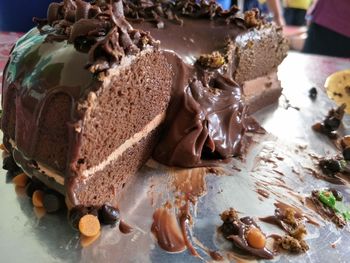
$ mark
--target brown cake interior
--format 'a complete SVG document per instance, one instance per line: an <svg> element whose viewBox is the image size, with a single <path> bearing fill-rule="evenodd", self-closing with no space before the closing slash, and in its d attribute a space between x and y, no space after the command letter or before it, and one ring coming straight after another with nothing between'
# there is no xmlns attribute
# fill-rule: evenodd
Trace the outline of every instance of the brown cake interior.
<svg viewBox="0 0 350 263"><path fill-rule="evenodd" d="M150 156L157 139L156 134L160 123L164 120L166 108L170 98L170 91L172 83L172 71L164 56L155 51L139 57L131 66L124 69L119 69L118 73L111 78L110 83L97 91L95 104L86 116L81 133L81 146L79 150L77 162L72 164L78 175L70 182L72 188L70 192L75 193L73 199L80 203L91 205L101 204L110 200L127 181L129 176L135 173ZM123 148L122 154L118 155L105 165L98 166L119 148ZM150 133L143 133L142 131L147 125L152 125ZM138 138L133 138L139 142L133 144L127 141L136 134ZM83 175L86 171L91 171L88 176Z"/></svg>
<svg viewBox="0 0 350 263"><path fill-rule="evenodd" d="M172 74L171 69L164 56L159 54L159 52L152 52L141 56L131 64L132 66L119 71L116 76L112 76L109 83L96 92L96 103L91 111L84 120L83 129L81 135L81 146L79 152L79 169L88 169L95 165L97 165L117 148L136 133L140 131L159 114L165 111L170 98L170 90L172 83Z"/></svg>

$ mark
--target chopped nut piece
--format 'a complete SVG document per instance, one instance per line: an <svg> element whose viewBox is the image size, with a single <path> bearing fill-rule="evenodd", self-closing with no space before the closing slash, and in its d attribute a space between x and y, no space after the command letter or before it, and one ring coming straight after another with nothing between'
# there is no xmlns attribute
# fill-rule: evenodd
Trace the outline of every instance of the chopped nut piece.
<svg viewBox="0 0 350 263"><path fill-rule="evenodd" d="M214 53L209 54L205 54L200 56L198 60L198 61L202 66L211 68L215 69L220 67L225 64L225 59L223 55L217 51L212 52Z"/></svg>
<svg viewBox="0 0 350 263"><path fill-rule="evenodd" d="M255 8L254 9L247 11L244 14L244 19L245 23L248 28L261 26L262 22L259 18L259 10Z"/></svg>
<svg viewBox="0 0 350 263"><path fill-rule="evenodd" d="M236 211L232 208L230 208L230 209L223 212L220 216L222 221L226 222L231 221L231 222L239 220L238 219L238 215Z"/></svg>
<svg viewBox="0 0 350 263"><path fill-rule="evenodd" d="M301 240L302 240L307 233L307 231L305 227L305 225L299 225L292 231L291 231L290 235L300 241Z"/></svg>
<svg viewBox="0 0 350 263"><path fill-rule="evenodd" d="M305 252L310 248L304 240L299 240L291 236L287 235L286 234L283 238L278 241L278 244L284 249L294 253L303 253Z"/></svg>
<svg viewBox="0 0 350 263"><path fill-rule="evenodd" d="M295 217L295 213L296 213L294 209L290 208L287 208L285 211L285 217L283 221L285 221L285 222L293 227L296 227L297 226L297 222Z"/></svg>

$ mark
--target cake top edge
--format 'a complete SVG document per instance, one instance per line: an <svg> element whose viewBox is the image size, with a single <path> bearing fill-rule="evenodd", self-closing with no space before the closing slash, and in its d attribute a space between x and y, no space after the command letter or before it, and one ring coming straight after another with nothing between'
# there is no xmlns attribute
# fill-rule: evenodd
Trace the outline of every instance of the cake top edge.
<svg viewBox="0 0 350 263"><path fill-rule="evenodd" d="M161 41L154 39L150 33L133 27L132 23L136 28L138 23L146 22L155 24L155 28L164 28L165 21L186 27L185 19L193 19L218 20L222 23L246 30L253 28L260 28L268 23L261 17L258 10L254 9L241 14L238 13L239 9L234 5L228 10L223 10L215 0L202 0L198 2L194 0L99 0L92 1L78 0L65 0L61 2L54 2L49 5L47 12L47 18L43 19L33 18L38 25L37 27L42 35L46 35L45 42L52 42L66 41L74 46L77 50L88 54L88 62L86 66L92 74L103 77L103 73L121 62L122 58L129 55L134 55L147 48L151 47L158 48Z"/></svg>
<svg viewBox="0 0 350 263"><path fill-rule="evenodd" d="M120 63L123 57L136 54L150 46L158 47L159 42L153 39L149 33L138 29L134 29L124 16L123 5L121 0L113 0L107 4L103 1L88 2L81 0L65 0L59 3L54 2L49 5L47 12L47 18L43 19L33 18L38 25L37 27L42 35L46 35L45 42L55 42L66 41L74 46L80 52L88 53L88 62L86 66L92 73L100 73Z"/></svg>

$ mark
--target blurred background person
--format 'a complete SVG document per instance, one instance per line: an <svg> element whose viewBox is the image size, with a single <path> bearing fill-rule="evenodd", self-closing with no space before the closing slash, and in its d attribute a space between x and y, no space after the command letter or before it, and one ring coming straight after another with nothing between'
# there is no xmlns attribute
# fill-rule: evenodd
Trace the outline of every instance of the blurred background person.
<svg viewBox="0 0 350 263"><path fill-rule="evenodd" d="M267 18L273 20L277 25L281 26L285 25L285 22L282 14L282 10L280 2L280 0L232 0L230 5L236 5L244 12L253 8L258 8L263 15ZM223 0L221 1L225 1L227 0ZM219 0L220 3L221 0Z"/></svg>
<svg viewBox="0 0 350 263"><path fill-rule="evenodd" d="M310 6L312 2L312 0L285 0L283 1L284 5L284 17L286 24L286 25L297 26L302 26L306 25L306 19L305 19L307 11Z"/></svg>
<svg viewBox="0 0 350 263"><path fill-rule="evenodd" d="M308 31L308 35L304 45L303 52L317 54L350 58L350 0L317 0L313 5L313 6L308 13L310 13L311 19Z"/></svg>

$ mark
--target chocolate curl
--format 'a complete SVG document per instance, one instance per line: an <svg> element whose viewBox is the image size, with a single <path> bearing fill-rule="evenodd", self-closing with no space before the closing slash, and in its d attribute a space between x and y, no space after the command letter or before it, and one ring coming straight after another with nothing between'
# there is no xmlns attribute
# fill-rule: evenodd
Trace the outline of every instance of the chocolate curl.
<svg viewBox="0 0 350 263"><path fill-rule="evenodd" d="M91 10L91 4L81 0L76 0L76 7L75 17L75 21L79 21L81 19L85 19L89 18L90 8Z"/></svg>
<svg viewBox="0 0 350 263"><path fill-rule="evenodd" d="M76 4L74 0L64 0L63 3L65 11L70 10L76 10Z"/></svg>
<svg viewBox="0 0 350 263"><path fill-rule="evenodd" d="M124 50L118 43L119 37L118 30L115 26L108 34L104 39L98 42L90 49L89 54L89 62L88 66L89 70L93 73L97 73L106 70L114 65L114 64L119 63L122 58L125 54Z"/></svg>
<svg viewBox="0 0 350 263"><path fill-rule="evenodd" d="M113 13L115 17L115 18L119 18L124 17L123 4L122 0L111 0L111 4Z"/></svg>
<svg viewBox="0 0 350 263"><path fill-rule="evenodd" d="M117 26L121 28L121 30L125 32L132 29L132 27L129 22L125 19L123 11L123 5L121 0L110 0L112 1L110 13L111 13L111 17L113 21Z"/></svg>
<svg viewBox="0 0 350 263"><path fill-rule="evenodd" d="M52 25L54 21L56 21L62 19L63 19L63 14L61 17L62 7L63 9L63 4L61 3L51 3L48 8L47 13L47 20L49 25Z"/></svg>
<svg viewBox="0 0 350 263"><path fill-rule="evenodd" d="M68 42L72 43L79 37L80 37L84 36L88 38L105 36L111 26L109 22L107 21L100 20L96 19L80 19L79 21L74 24L73 24L68 41Z"/></svg>

